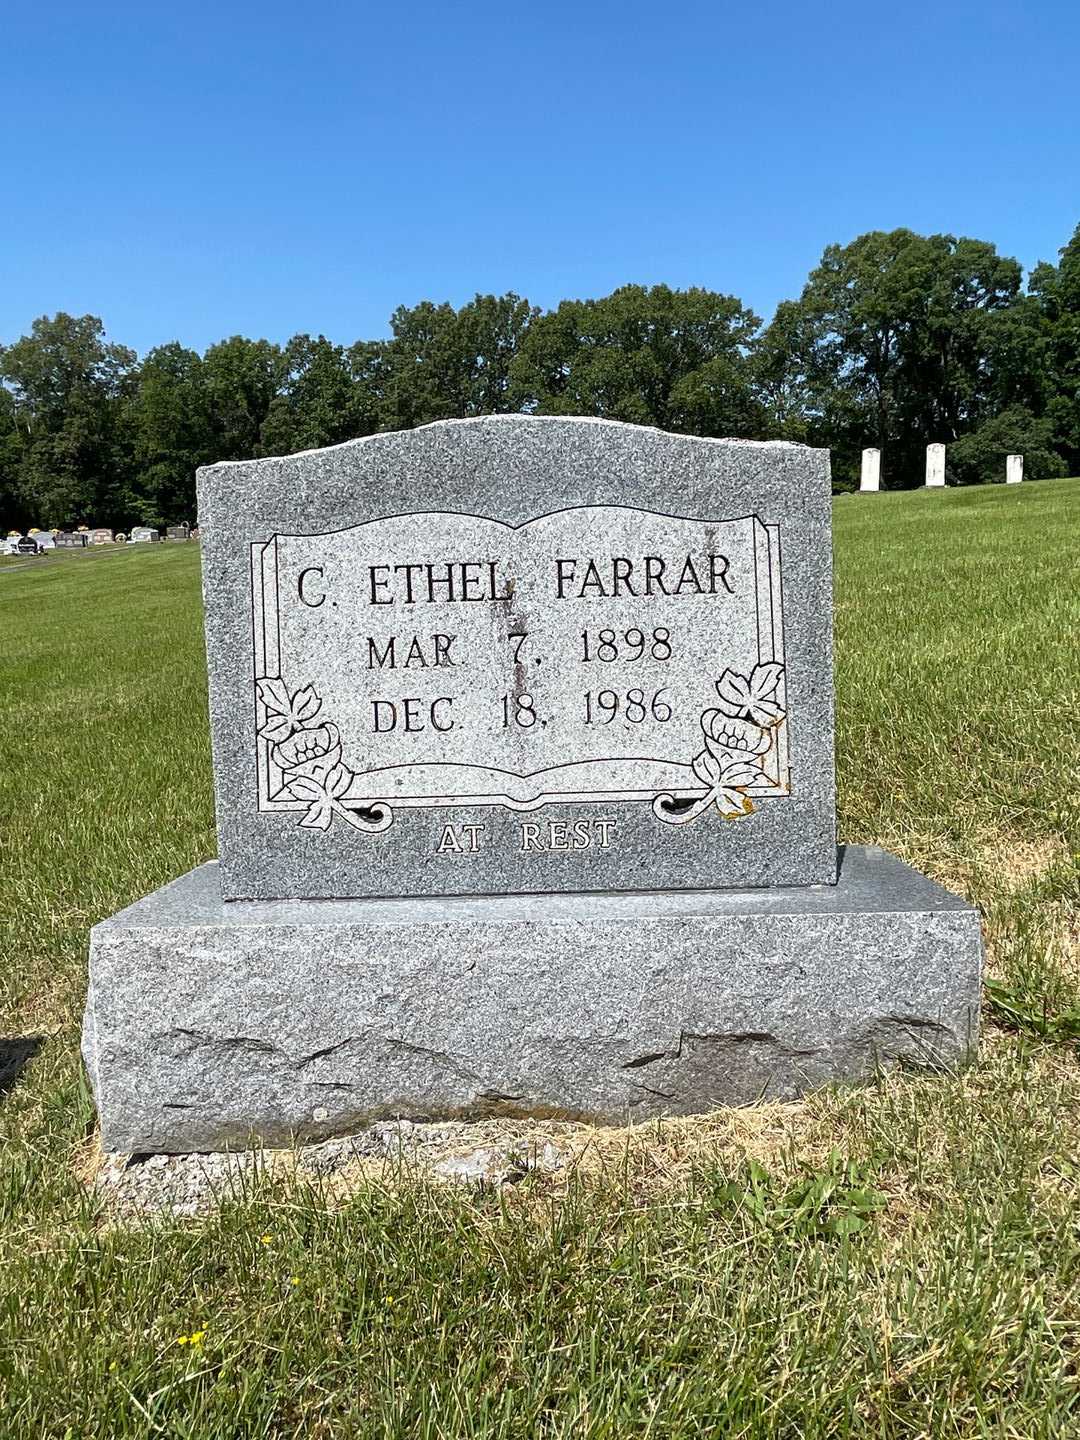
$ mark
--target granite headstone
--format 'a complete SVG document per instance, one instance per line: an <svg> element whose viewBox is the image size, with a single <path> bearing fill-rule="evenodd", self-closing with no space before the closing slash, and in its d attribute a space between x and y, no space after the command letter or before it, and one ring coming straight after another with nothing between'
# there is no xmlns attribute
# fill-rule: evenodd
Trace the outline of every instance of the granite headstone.
<svg viewBox="0 0 1080 1440"><path fill-rule="evenodd" d="M323 452L207 468L198 480L220 858L93 928L84 1049L107 1150L178 1151L333 1135L385 1116L438 1117L507 1110L611 1120L690 1112L871 1074L882 1064L954 1064L971 1053L977 1031L981 946L978 917L970 907L877 849L835 847L828 455L794 445L701 440L593 420L498 417L367 438Z"/></svg>
<svg viewBox="0 0 1080 1440"><path fill-rule="evenodd" d="M831 663L830 493L827 454L796 445L700 440L601 421L501 418L388 435L296 457L210 467L198 477L222 882L226 898L469 894L834 883L836 874Z"/></svg>

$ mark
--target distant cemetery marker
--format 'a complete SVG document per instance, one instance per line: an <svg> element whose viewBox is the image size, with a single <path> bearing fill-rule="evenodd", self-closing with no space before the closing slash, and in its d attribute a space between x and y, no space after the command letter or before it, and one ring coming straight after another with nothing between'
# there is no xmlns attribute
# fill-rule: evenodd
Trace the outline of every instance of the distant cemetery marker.
<svg viewBox="0 0 1080 1440"><path fill-rule="evenodd" d="M925 483L928 488L944 487L946 483L945 466L945 458L946 446L941 443L934 443L927 446L926 457L926 470Z"/></svg>
<svg viewBox="0 0 1080 1440"><path fill-rule="evenodd" d="M869 1073L879 1064L958 1060L971 1051L978 1018L979 922L972 909L878 850L835 846L829 457L797 445L702 440L593 420L503 417L441 424L282 459L216 465L200 473L200 516L220 857L94 929L85 1046L107 1149L180 1150L335 1133L385 1115L435 1116L509 1109L613 1119L698 1110Z"/></svg>
<svg viewBox="0 0 1080 1440"><path fill-rule="evenodd" d="M864 492L877 492L880 488L881 451L876 448L868 448L863 450L862 455L860 490Z"/></svg>

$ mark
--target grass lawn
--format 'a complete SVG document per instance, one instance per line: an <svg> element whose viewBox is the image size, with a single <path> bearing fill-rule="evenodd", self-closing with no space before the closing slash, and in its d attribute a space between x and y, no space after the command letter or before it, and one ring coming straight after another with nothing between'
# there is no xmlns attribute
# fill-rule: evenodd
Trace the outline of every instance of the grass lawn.
<svg viewBox="0 0 1080 1440"><path fill-rule="evenodd" d="M580 1129L581 1165L498 1192L442 1187L393 1166L343 1193L315 1177L258 1176L208 1217L117 1223L86 1178L93 1165L93 1110L77 1056L89 925L215 853L196 546L132 547L0 567L3 723L0 732L0 1031L9 1063L0 1083L0 1437L14 1437L463 1436L682 1437L1057 1437L1080 1434L1080 782L1080 479L951 491L840 497L835 504L840 838L885 844L980 905L991 966L980 1060L960 1075L893 1075L864 1087L623 1132Z"/></svg>

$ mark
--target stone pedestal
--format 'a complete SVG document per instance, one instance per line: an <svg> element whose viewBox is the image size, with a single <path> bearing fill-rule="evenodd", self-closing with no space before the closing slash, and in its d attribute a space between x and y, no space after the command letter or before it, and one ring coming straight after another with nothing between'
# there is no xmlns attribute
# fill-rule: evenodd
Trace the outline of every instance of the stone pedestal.
<svg viewBox="0 0 1080 1440"><path fill-rule="evenodd" d="M621 1121L703 1111L715 1105L791 1096L830 1080L854 1080L899 1062L937 1066L959 1063L975 1048L982 946L978 916L968 905L880 850L846 847L836 886L714 891L405 899L222 902L217 863L205 865L93 928L84 1047L107 1151L184 1152L329 1136L381 1117L438 1117L513 1112Z"/></svg>

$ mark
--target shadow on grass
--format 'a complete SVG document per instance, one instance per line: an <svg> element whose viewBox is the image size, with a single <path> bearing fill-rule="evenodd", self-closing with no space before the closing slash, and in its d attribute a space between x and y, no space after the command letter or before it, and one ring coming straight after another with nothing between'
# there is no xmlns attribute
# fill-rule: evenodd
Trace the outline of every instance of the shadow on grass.
<svg viewBox="0 0 1080 1440"><path fill-rule="evenodd" d="M0 1038L0 1097L4 1096L12 1089L30 1060L39 1053L44 1044L44 1037L24 1037L22 1038Z"/></svg>

